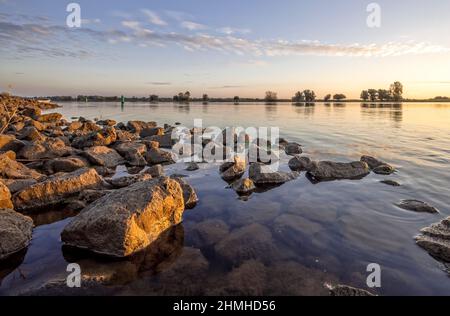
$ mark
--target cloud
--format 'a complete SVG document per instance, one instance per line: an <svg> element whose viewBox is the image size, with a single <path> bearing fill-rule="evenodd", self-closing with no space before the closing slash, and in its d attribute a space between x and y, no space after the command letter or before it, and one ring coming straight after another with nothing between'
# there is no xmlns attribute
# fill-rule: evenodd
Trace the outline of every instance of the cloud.
<svg viewBox="0 0 450 316"><path fill-rule="evenodd" d="M247 34L251 33L251 30L249 29L245 29L229 27L223 27L218 29L218 32L228 35L239 34Z"/></svg>
<svg viewBox="0 0 450 316"><path fill-rule="evenodd" d="M85 24L83 25L96 24L100 24L101 22L101 20L97 18L95 19L82 19L82 25Z"/></svg>
<svg viewBox="0 0 450 316"><path fill-rule="evenodd" d="M192 31L197 30L203 30L208 28L205 25L190 21L184 21L181 23L181 27Z"/></svg>
<svg viewBox="0 0 450 316"><path fill-rule="evenodd" d="M171 85L171 82L150 82L146 83L146 84L158 86L166 86Z"/></svg>
<svg viewBox="0 0 450 316"><path fill-rule="evenodd" d="M162 26L167 26L167 23L159 16L154 12L150 10L146 9L141 9L142 13L148 18L149 22L155 25Z"/></svg>

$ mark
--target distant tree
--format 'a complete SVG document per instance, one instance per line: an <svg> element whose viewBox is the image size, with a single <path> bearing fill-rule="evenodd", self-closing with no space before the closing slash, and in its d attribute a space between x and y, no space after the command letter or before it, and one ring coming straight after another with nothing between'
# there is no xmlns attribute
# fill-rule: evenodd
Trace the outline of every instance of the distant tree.
<svg viewBox="0 0 450 316"><path fill-rule="evenodd" d="M333 96L333 100L341 101L342 100L346 99L346 96L343 94L336 94Z"/></svg>
<svg viewBox="0 0 450 316"><path fill-rule="evenodd" d="M173 101L176 102L180 102L179 97L179 95L174 95L173 97Z"/></svg>
<svg viewBox="0 0 450 316"><path fill-rule="evenodd" d="M370 101L375 102L377 100L378 96L378 91L375 89L369 89L368 92L370 100Z"/></svg>
<svg viewBox="0 0 450 316"><path fill-rule="evenodd" d="M305 99L306 102L314 102L316 98L316 95L314 91L310 90L304 90L303 92Z"/></svg>
<svg viewBox="0 0 450 316"><path fill-rule="evenodd" d="M378 100L381 101L390 101L392 99L390 91L385 89L379 89L378 92Z"/></svg>
<svg viewBox="0 0 450 316"><path fill-rule="evenodd" d="M188 91L187 90L184 94L184 98L183 101L188 102L189 102L191 97L191 93Z"/></svg>
<svg viewBox="0 0 450 316"><path fill-rule="evenodd" d="M209 98L208 94L203 94L202 99L204 103L205 103L209 102Z"/></svg>
<svg viewBox="0 0 450 316"><path fill-rule="evenodd" d="M390 92L394 101L398 101L402 100L403 90L403 85L399 81L395 81L390 87Z"/></svg>
<svg viewBox="0 0 450 316"><path fill-rule="evenodd" d="M151 103L152 102L158 102L159 98L159 96L157 95L150 95L149 99Z"/></svg>
<svg viewBox="0 0 450 316"><path fill-rule="evenodd" d="M234 99L234 103L237 104L240 102L240 97L239 96L235 96Z"/></svg>
<svg viewBox="0 0 450 316"><path fill-rule="evenodd" d="M277 93L272 91L267 91L265 97L265 101L268 102L276 102L278 98L277 97Z"/></svg>
<svg viewBox="0 0 450 316"><path fill-rule="evenodd" d="M369 98L370 96L368 91L367 90L363 90L361 93L360 98L365 101L369 100Z"/></svg>
<svg viewBox="0 0 450 316"><path fill-rule="evenodd" d="M305 98L303 93L299 91L295 93L294 97L292 97L292 102L296 103L300 103L305 101Z"/></svg>
<svg viewBox="0 0 450 316"><path fill-rule="evenodd" d="M329 101L331 98L331 94L327 94L324 98L324 101Z"/></svg>

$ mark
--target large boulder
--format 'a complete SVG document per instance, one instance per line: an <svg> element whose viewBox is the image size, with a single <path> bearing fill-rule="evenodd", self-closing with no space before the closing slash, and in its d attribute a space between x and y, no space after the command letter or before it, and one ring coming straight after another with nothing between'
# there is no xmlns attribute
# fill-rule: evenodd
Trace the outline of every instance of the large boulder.
<svg viewBox="0 0 450 316"><path fill-rule="evenodd" d="M112 127L108 127L96 132L92 132L84 136L79 136L75 138L72 142L72 146L76 148L82 149L87 147L100 146L108 146L112 144L116 141L117 137L116 130Z"/></svg>
<svg viewBox="0 0 450 316"><path fill-rule="evenodd" d="M260 163L255 163L250 165L249 172L249 178L257 185L275 185L282 184L291 180L295 179L298 175L295 173L288 173L274 170L273 166Z"/></svg>
<svg viewBox="0 0 450 316"><path fill-rule="evenodd" d="M6 153L0 155L0 178L11 179L42 179L43 175L34 170L29 168L22 164L14 160Z"/></svg>
<svg viewBox="0 0 450 316"><path fill-rule="evenodd" d="M135 133L139 134L142 130L146 129L158 127L156 122L152 122L134 121L129 121L127 124L127 129L132 132Z"/></svg>
<svg viewBox="0 0 450 316"><path fill-rule="evenodd" d="M84 168L89 166L89 163L82 158L75 156L67 157L57 158L49 160L44 163L44 169L48 174L52 174L60 172L72 172L79 169Z"/></svg>
<svg viewBox="0 0 450 316"><path fill-rule="evenodd" d="M146 160L145 160L144 156L147 150L146 145L142 143L132 142L122 142L115 145L114 148L122 157L124 157L131 166L146 166L147 164Z"/></svg>
<svg viewBox="0 0 450 316"><path fill-rule="evenodd" d="M294 171L307 171L311 163L311 159L307 157L303 157L296 155L295 157L290 160L288 164L290 169Z"/></svg>
<svg viewBox="0 0 450 316"><path fill-rule="evenodd" d="M189 184L183 178L177 177L172 177L173 179L179 183L181 187L183 192L183 197L186 210L187 209L191 209L195 207L199 200L197 195L193 187Z"/></svg>
<svg viewBox="0 0 450 316"><path fill-rule="evenodd" d="M38 121L44 123L54 123L59 122L62 118L62 114L58 113L48 113L50 114L46 114L40 115L37 119Z"/></svg>
<svg viewBox="0 0 450 316"><path fill-rule="evenodd" d="M146 137L145 140L159 143L159 147L162 148L171 149L174 143L171 133L166 133L168 134L160 135L155 135L150 137Z"/></svg>
<svg viewBox="0 0 450 316"><path fill-rule="evenodd" d="M131 185L138 182L146 181L152 179L152 175L145 173L140 173L138 174L121 177L117 177L110 179L106 179L106 181L114 187L117 188L123 188Z"/></svg>
<svg viewBox="0 0 450 316"><path fill-rule="evenodd" d="M287 155L298 155L303 153L302 148L300 144L294 142L292 143L287 143L284 148Z"/></svg>
<svg viewBox="0 0 450 316"><path fill-rule="evenodd" d="M30 218L14 211L10 209L0 209L0 260L3 260L27 247L29 244L32 238L33 220Z"/></svg>
<svg viewBox="0 0 450 316"><path fill-rule="evenodd" d="M160 127L155 127L153 128L144 128L144 129L140 131L140 137L143 138L147 137L156 136L154 135L160 136L164 135L164 129Z"/></svg>
<svg viewBox="0 0 450 316"><path fill-rule="evenodd" d="M233 162L226 162L221 165L219 170L222 178L226 181L231 181L240 178L245 173L246 167L246 163L245 158L242 158L238 156L235 156Z"/></svg>
<svg viewBox="0 0 450 316"><path fill-rule="evenodd" d="M450 262L450 216L440 222L432 225L421 230L421 234L415 238L417 244L421 247L428 251L432 256L438 259L448 263Z"/></svg>
<svg viewBox="0 0 450 316"><path fill-rule="evenodd" d="M168 178L161 178L137 183L125 188L116 191L101 198L86 208L69 223L61 234L62 240L66 245L87 249L94 252L115 257L127 257L144 249L157 239L160 234L172 226L180 223L184 209L183 192L178 182Z"/></svg>
<svg viewBox="0 0 450 316"><path fill-rule="evenodd" d="M42 182L37 183L17 193L13 197L13 202L16 209L21 211L32 210L38 210L50 206L64 203L66 199L75 195L84 190L100 187L103 183L102 179L94 169L83 168L71 173L54 176Z"/></svg>
<svg viewBox="0 0 450 316"><path fill-rule="evenodd" d="M105 146L95 146L89 148L84 151L84 154L89 161L95 165L104 166L108 168L114 168L121 164L125 162L123 158L115 150Z"/></svg>
<svg viewBox="0 0 450 316"><path fill-rule="evenodd" d="M313 180L318 181L326 181L348 179L360 179L368 175L370 172L369 166L364 162L358 161L347 163L340 163L328 161L321 161L317 162L315 161L310 164L308 168L308 174Z"/></svg>
<svg viewBox="0 0 450 316"><path fill-rule="evenodd" d="M25 144L22 142L16 139L16 137L12 135L1 134L0 137L0 151L6 151L11 150L15 152L18 152Z"/></svg>
<svg viewBox="0 0 450 316"><path fill-rule="evenodd" d="M145 156L146 161L150 164L152 165L159 164L173 164L175 160L173 154L170 152L162 150L158 148L152 148L147 151L147 152Z"/></svg>
<svg viewBox="0 0 450 316"><path fill-rule="evenodd" d="M71 147L67 146L63 139L57 138L48 138L43 141L28 143L18 152L17 157L24 159L29 160L50 159L58 157L68 156L77 152Z"/></svg>
<svg viewBox="0 0 450 316"><path fill-rule="evenodd" d="M0 183L0 209L6 208L7 209L12 209L13 207L13 205L11 199L11 194L9 189L1 180Z"/></svg>

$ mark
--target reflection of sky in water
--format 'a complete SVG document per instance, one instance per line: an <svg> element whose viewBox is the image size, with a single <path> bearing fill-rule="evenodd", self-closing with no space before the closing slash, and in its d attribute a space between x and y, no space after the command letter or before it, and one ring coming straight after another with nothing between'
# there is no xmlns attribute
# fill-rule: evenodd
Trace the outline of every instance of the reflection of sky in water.
<svg viewBox="0 0 450 316"><path fill-rule="evenodd" d="M311 107L286 104L272 105L257 104L225 105L214 104L181 106L169 104L150 105L128 104L122 113L120 106L104 104L83 106L66 106L60 110L68 117L81 115L88 118L113 118L119 121L132 119L155 120L161 124L178 122L191 127L195 118L203 118L205 126L279 126L283 137L304 144L305 154L315 159L330 159L342 161L357 159L363 154L373 155L396 166L399 172L389 178L401 183L402 187L391 187L380 183L385 177L372 174L360 181L327 182L313 185L302 175L296 180L264 193L255 193L246 201L241 201L218 175L216 166L203 166L199 172L189 173L188 181L197 189L200 201L196 209L185 211L181 242L178 237L162 243L161 251L151 251L142 258L136 258L130 261L107 263L99 259L73 256L61 252L59 232L67 221L41 226L35 229L33 241L21 266L2 280L0 292L19 291L65 276L65 261L76 261L86 268L86 275L101 275L111 279L109 290L115 294L324 294L322 282L336 281L364 288L367 263L376 262L382 266L382 294L450 294L450 283L441 265L415 244L413 238L421 228L450 215L450 175L448 171L450 140L450 106L434 104L404 104L400 106L378 106L354 104L321 104ZM417 214L398 209L392 204L408 197L426 201L440 209L441 215ZM179 172L184 166L170 166L168 172ZM52 222L52 217L41 216L40 223Z"/></svg>

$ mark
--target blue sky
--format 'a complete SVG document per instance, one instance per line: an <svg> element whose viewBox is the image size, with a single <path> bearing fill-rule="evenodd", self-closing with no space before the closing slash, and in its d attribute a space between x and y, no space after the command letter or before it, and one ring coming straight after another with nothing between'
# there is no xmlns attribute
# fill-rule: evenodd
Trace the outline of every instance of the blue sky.
<svg viewBox="0 0 450 316"><path fill-rule="evenodd" d="M96 0L78 1L81 7L82 27L76 30L66 27L66 7L69 1L53 0L30 1L0 0L0 89L23 95L70 95L85 94L145 96L154 93L168 97L180 91L190 90L194 95L208 94L219 97L236 95L252 97L262 96L269 89L277 91L281 97L289 97L301 89L314 89L319 96L329 93L344 93L351 97L357 97L363 88L386 88L392 81L399 80L405 84L407 97L433 97L437 95L450 95L450 21L447 17L450 12L450 0L418 0L376 1L381 7L381 28L369 28L366 24L367 15L366 8L371 1L351 0L334 1L328 0L226 0L103 1Z"/></svg>

